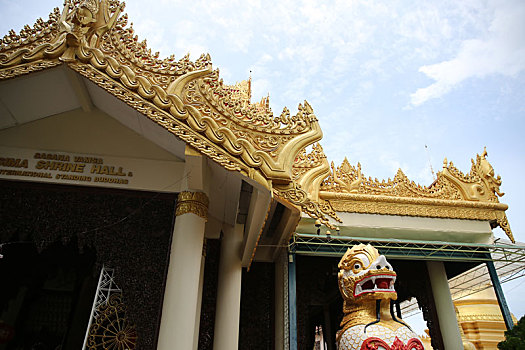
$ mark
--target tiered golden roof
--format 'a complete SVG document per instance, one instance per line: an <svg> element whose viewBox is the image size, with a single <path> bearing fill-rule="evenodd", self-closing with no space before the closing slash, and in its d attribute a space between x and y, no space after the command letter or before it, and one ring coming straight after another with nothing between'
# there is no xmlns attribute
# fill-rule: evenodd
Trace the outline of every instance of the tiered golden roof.
<svg viewBox="0 0 525 350"><path fill-rule="evenodd" d="M0 52L0 79L6 79L66 63L71 68L125 102L228 169L240 171L271 187L271 182L286 183L291 181L291 168L296 155L301 149L321 138L322 134L312 109L308 103L300 104L297 114L291 115L286 107L280 116L274 117L269 107L261 109L259 104L246 104L238 90L223 84L218 71L212 69L209 55L203 55L193 63L187 56L176 62L173 57L161 60L147 48L145 42L139 42L131 27L127 27L127 15L120 15L125 5L115 0L67 0L61 14L56 8L47 22L39 20L32 29L27 27L17 36L12 30L2 41Z"/></svg>
<svg viewBox="0 0 525 350"><path fill-rule="evenodd" d="M305 149L322 138L322 132L312 108L306 101L298 106L295 116L285 107L279 116L275 116L269 106L269 97L264 98L258 103L251 103L251 80L230 86L224 84L217 69L212 69L210 55L202 55L193 62L186 56L176 61L174 56L164 59L147 48L146 41L139 41L132 27L127 25L127 15L122 13L125 5L117 0L66 0L63 10L55 9L46 21L39 19L32 28L27 26L18 34L11 30L0 42L0 81L61 65L66 65L229 170L238 171L271 189L277 197L294 205L331 228L327 215L340 222L335 211L488 220L501 226L512 240L512 235L505 214L507 206L498 202L500 178L494 176L494 171L486 159L486 152L477 157L469 174L463 174L450 163L446 163L437 180L430 187L423 187L408 180L400 170L393 180L381 181L363 178L359 164L353 168L346 159L340 167L331 169L320 145L316 144L309 155Z"/></svg>

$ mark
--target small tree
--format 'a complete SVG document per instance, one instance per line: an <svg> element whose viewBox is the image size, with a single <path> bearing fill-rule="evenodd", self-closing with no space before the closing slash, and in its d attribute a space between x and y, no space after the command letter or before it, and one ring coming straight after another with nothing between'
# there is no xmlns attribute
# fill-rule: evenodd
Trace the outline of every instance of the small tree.
<svg viewBox="0 0 525 350"><path fill-rule="evenodd" d="M505 340L499 343L498 344L498 350L525 350L525 316L523 316L514 327L510 330L505 331Z"/></svg>

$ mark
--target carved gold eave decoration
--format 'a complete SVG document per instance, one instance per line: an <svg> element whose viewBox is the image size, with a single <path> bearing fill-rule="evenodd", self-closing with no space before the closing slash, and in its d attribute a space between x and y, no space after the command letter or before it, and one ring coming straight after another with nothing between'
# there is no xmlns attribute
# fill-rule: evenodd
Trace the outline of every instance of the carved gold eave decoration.
<svg viewBox="0 0 525 350"><path fill-rule="evenodd" d="M162 60L148 49L145 41L139 42L132 28L127 26L127 14L121 15L125 5L116 0L66 0L62 13L56 8L47 21L38 20L33 28L26 26L19 35L11 31L2 40L0 48L0 81L66 63L71 68L160 125L199 151L229 170L238 171L270 188L275 184L290 185L292 181L292 166L298 152L322 137L322 132L311 107L306 101L300 105L296 114L292 116L286 107L278 117L274 116L267 102L252 104L246 91L238 91L246 85L225 86L219 76L219 71L212 69L209 55L203 55L193 63L187 56L177 61L172 57Z"/></svg>
<svg viewBox="0 0 525 350"><path fill-rule="evenodd" d="M312 145L311 153L307 153L306 148L302 149L297 156L294 162L292 170L293 182L286 185L275 185L273 190L276 195L282 199L296 206L304 213L313 218L317 219L326 226L332 229L337 229L329 220L327 216L331 217L337 221L342 222L333 209L329 202L319 197L319 187L323 179L327 177L330 173L330 168L322 147L318 142Z"/></svg>
<svg viewBox="0 0 525 350"><path fill-rule="evenodd" d="M499 197L504 195L500 192L501 176L494 176L494 169L486 158L488 154L485 148L483 153L472 160L472 166L469 173L465 174L456 168L452 162L444 161L443 170L437 174L437 178L430 186L426 187L409 180L400 169L393 179L379 181L371 178L365 178L361 171L361 165L352 166L345 157L342 164L336 168L332 162L330 175L321 184L320 198L329 202L335 211L376 214L483 220L490 221L492 225L500 226L514 243L514 239L505 212L508 206L499 202Z"/></svg>

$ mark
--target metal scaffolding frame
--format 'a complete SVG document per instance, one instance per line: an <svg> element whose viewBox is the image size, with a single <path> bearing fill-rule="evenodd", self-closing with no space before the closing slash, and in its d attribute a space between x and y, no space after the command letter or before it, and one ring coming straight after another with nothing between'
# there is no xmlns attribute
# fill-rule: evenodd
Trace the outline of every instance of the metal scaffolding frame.
<svg viewBox="0 0 525 350"><path fill-rule="evenodd" d="M435 241L427 241L369 238L342 236L333 236L298 233L294 233L288 246L289 252L301 255L329 256L336 257L342 256L350 246L362 243L368 243L372 245L388 258L409 260L413 259L426 260L484 262L488 261L503 262L525 262L525 247L513 244L494 244L458 243Z"/></svg>

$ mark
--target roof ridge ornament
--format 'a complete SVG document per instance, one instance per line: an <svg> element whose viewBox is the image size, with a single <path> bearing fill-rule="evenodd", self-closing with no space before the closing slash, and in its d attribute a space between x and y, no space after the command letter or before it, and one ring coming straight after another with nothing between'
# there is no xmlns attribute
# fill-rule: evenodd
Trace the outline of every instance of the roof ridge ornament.
<svg viewBox="0 0 525 350"><path fill-rule="evenodd" d="M159 52L152 54L145 41L139 42L131 25L127 27L128 18L127 14L121 14L126 4L117 0L65 0L63 10L55 8L45 23L41 18L37 20L33 28L26 25L18 35L12 30L0 40L0 70L26 63L30 63L42 60L54 60L54 66L61 62L88 61L94 54L98 57L109 56L131 67L136 66L142 70L144 74L155 83L165 87L174 76L184 74L195 69L201 69L211 64L209 55L202 55L194 62L190 62L188 54L176 62L173 55L163 60L158 59ZM3 72L0 78L7 78L15 76L15 72L9 75ZM52 63L47 61L40 69L46 69ZM33 67L28 73L37 69ZM109 31L112 35L106 35Z"/></svg>
<svg viewBox="0 0 525 350"><path fill-rule="evenodd" d="M59 40L66 39L68 46L61 59L66 62L74 60L76 55L77 47L99 47L103 35L114 27L117 19L125 7L125 3L119 3L115 1L109 2L109 0L83 0L79 2L78 0L65 0L64 7L60 20L61 33Z"/></svg>
<svg viewBox="0 0 525 350"><path fill-rule="evenodd" d="M60 12L58 8L54 8L52 13L49 14L49 18L46 22L42 18L38 18L32 27L25 25L18 35L12 28L0 41L0 50L3 50L29 44L37 40L56 28L53 27L56 26L57 20L60 16Z"/></svg>
<svg viewBox="0 0 525 350"><path fill-rule="evenodd" d="M445 158L442 172L438 173L445 177L456 185L464 200L473 200L499 202L498 198L505 194L499 190L502 183L501 176L495 177L493 168L486 158L488 154L485 147L481 156L477 153L475 162L473 158L471 161L472 165L469 174L464 174L454 166L452 162L447 164L447 159Z"/></svg>
<svg viewBox="0 0 525 350"><path fill-rule="evenodd" d="M493 168L486 158L487 154L486 148L481 156L477 154L475 162L472 158L472 168L468 174L464 174L445 158L443 170L437 173L437 178L430 186L423 186L411 180L399 169L393 179L381 180L363 177L360 162L355 168L345 158L340 166L336 168L332 163L330 176L321 183L321 191L351 193L400 197L409 197L430 198L452 200L482 201L499 203L498 197L505 194L499 191L502 181L500 176L495 177Z"/></svg>

